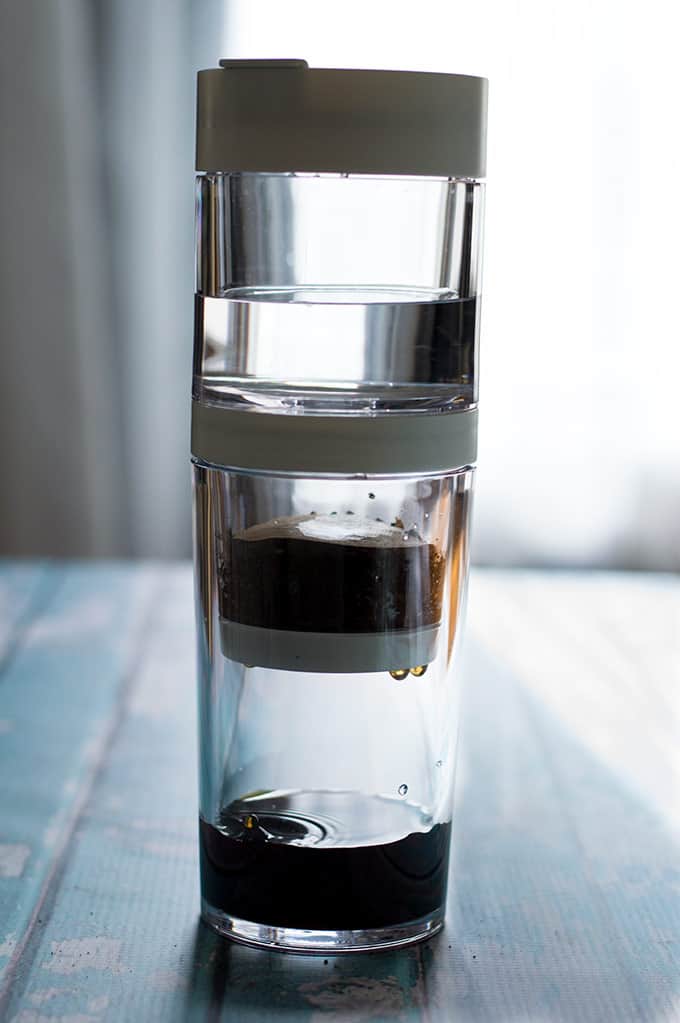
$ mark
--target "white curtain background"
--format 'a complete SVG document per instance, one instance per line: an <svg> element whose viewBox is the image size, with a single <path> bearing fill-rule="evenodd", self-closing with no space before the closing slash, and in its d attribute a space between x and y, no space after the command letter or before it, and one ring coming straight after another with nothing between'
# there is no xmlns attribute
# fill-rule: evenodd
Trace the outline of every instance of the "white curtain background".
<svg viewBox="0 0 680 1023"><path fill-rule="evenodd" d="M0 13L0 126L3 142L0 171L0 453L3 469L0 545L3 553L186 555L189 550L188 419L193 283L193 114L195 69L226 57L302 57L319 66L364 66L483 74L490 78L489 154L482 337L481 438L475 521L475 558L487 563L680 569L680 415L676 396L680 366L676 239L680 234L677 19L674 5L658 0L640 4L602 0L551 4L541 0L477 0L475 4L436 0L346 0L341 4L304 0L199 0L21 1Z"/></svg>
<svg viewBox="0 0 680 1023"><path fill-rule="evenodd" d="M195 71L219 59L223 35L223 6L210 0L49 0L25 0L0 6L0 347L0 455L3 481L0 514L0 552L7 554L186 556L190 551L189 420L193 277L193 139Z"/></svg>

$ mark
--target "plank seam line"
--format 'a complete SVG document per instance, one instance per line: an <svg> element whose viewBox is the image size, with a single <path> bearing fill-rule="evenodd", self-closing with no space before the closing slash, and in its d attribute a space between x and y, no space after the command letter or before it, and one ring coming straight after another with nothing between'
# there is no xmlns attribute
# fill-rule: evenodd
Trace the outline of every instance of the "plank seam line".
<svg viewBox="0 0 680 1023"><path fill-rule="evenodd" d="M214 968L212 972L210 991L210 999L206 1009L205 1019L207 1023L220 1023L224 1002L230 979L230 972L232 950L231 943L222 939L216 949ZM200 922L198 926L205 926Z"/></svg>
<svg viewBox="0 0 680 1023"><path fill-rule="evenodd" d="M42 574L36 584L35 590L28 600L24 609L17 619L13 628L11 637L0 660L0 684L4 674L21 648L28 632L33 623L41 617L49 607L60 590L65 584L67 574L66 570L56 577L49 566L45 566Z"/></svg>
<svg viewBox="0 0 680 1023"><path fill-rule="evenodd" d="M27 979L38 949L34 940L38 932L38 918L42 917L39 930L43 931L49 922L68 861L70 850L81 820L97 784L108 762L108 756L127 715L139 668L150 645L153 631L150 627L157 605L158 597L162 594L164 581L162 573L155 580L143 611L133 632L129 653L111 717L99 743L96 757L64 824L62 835L56 848L52 863L40 888L39 893L24 932L5 969L0 994L0 1021L5 1020L14 993L13 988L20 966ZM24 955L34 943L33 953L23 962Z"/></svg>

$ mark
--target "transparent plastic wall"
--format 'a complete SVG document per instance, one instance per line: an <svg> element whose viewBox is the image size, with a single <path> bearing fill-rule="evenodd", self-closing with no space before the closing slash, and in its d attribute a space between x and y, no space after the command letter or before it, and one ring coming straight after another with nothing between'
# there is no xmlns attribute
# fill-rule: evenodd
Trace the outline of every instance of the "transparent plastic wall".
<svg viewBox="0 0 680 1023"><path fill-rule="evenodd" d="M475 442L455 446L457 423L466 437L477 400L477 350L483 185L472 180L334 175L214 173L198 177L198 282L194 376L194 486L200 725L200 819L203 915L215 928L244 942L296 950L337 951L398 945L426 936L442 926L448 872L460 680L458 662L468 568L468 542Z"/></svg>
<svg viewBox="0 0 680 1023"><path fill-rule="evenodd" d="M351 931L357 944L379 942L378 930L392 926L402 938L423 927L423 917L439 920L445 895L457 731L459 685L453 670L458 650L468 564L467 543L472 470L428 478L334 479L277 477L195 467L197 581L199 609L202 861L205 912L218 918L224 910L241 922L239 930L261 941L269 936L268 922L276 925L282 943L306 945L311 937L301 931ZM255 870L236 877L231 839L251 850L257 842L339 850L378 851L377 862L388 852L393 883L388 903L371 873L363 877L360 855L339 896L313 876L295 878L295 862L268 860L266 885ZM349 941L348 935L326 939L315 936L322 948ZM249 930L243 924L255 915L257 926Z"/></svg>
<svg viewBox="0 0 680 1023"><path fill-rule="evenodd" d="M273 409L292 407L332 413L466 407L477 399L477 337L483 186L480 182L453 179L311 175L208 174L198 177L197 194L198 293L196 303L197 344L194 383L194 398Z"/></svg>

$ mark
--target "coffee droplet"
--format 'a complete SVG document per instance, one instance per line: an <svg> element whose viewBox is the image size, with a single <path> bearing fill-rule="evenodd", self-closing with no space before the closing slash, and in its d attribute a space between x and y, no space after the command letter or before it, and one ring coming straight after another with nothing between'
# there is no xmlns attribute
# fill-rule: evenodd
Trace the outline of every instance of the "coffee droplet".
<svg viewBox="0 0 680 1023"><path fill-rule="evenodd" d="M397 669L389 672L392 678L398 681L402 681L407 677L409 673L408 669Z"/></svg>
<svg viewBox="0 0 680 1023"><path fill-rule="evenodd" d="M416 677L422 677L426 673L427 669L427 665L422 665L411 668L411 674Z"/></svg>
<svg viewBox="0 0 680 1023"><path fill-rule="evenodd" d="M244 822L246 829L251 830L255 829L259 824L258 818L254 815L247 815Z"/></svg>
<svg viewBox="0 0 680 1023"><path fill-rule="evenodd" d="M401 784L399 787L398 791L401 796L405 796L407 794L408 790L408 786L405 784Z"/></svg>
<svg viewBox="0 0 680 1023"><path fill-rule="evenodd" d="M370 491L368 495L369 499L374 500L375 498L375 494L371 492Z"/></svg>

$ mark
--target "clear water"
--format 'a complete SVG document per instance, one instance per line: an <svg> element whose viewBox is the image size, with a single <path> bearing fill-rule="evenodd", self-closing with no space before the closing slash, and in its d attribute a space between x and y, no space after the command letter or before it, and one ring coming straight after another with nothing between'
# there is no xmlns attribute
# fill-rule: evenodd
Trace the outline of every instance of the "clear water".
<svg viewBox="0 0 680 1023"><path fill-rule="evenodd" d="M436 297L413 290L365 289L359 293L351 289L238 290L222 298L197 298L198 356L194 397L239 405L321 412L393 411L462 406L475 401L477 298L460 299L450 293Z"/></svg>

